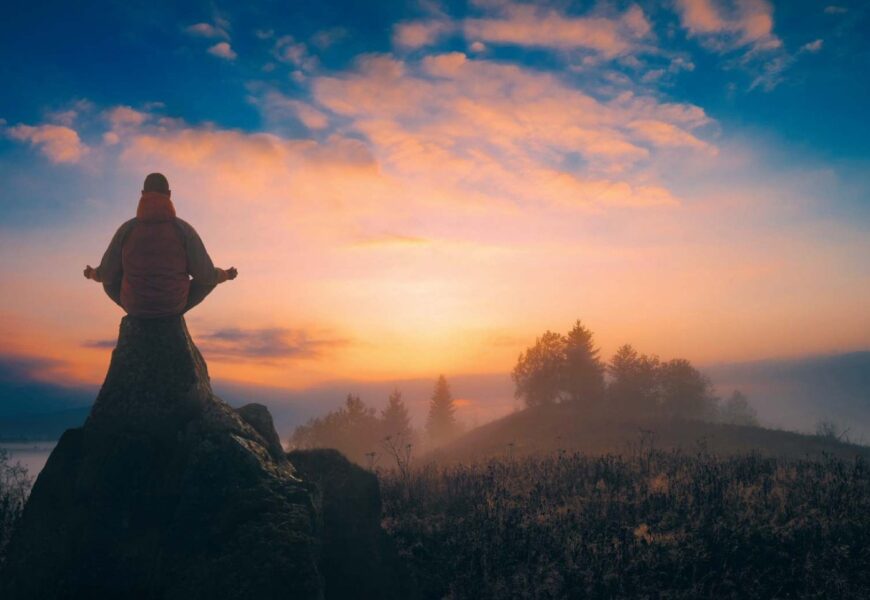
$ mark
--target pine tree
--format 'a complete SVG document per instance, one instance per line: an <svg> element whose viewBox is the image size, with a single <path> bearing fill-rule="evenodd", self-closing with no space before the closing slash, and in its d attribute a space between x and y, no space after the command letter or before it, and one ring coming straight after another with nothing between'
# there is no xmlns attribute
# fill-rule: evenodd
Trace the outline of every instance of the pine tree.
<svg viewBox="0 0 870 600"><path fill-rule="evenodd" d="M581 321L577 320L574 326L564 338L564 369L562 379L562 388L565 392L569 401L587 403L599 401L603 396L604 388L604 375L605 367L598 355L600 351L594 347L592 331L582 325Z"/></svg>
<svg viewBox="0 0 870 600"><path fill-rule="evenodd" d="M348 423L352 425L365 424L370 424L375 415L375 409L367 407L361 399L359 395L349 394L346 398L343 410L346 416Z"/></svg>
<svg viewBox="0 0 870 600"><path fill-rule="evenodd" d="M384 436L394 436L410 442L412 435L412 429L408 412L402 397L401 392L395 388L389 397L387 406L382 411L381 418Z"/></svg>
<svg viewBox="0 0 870 600"><path fill-rule="evenodd" d="M291 444L298 448L335 448L359 464L365 464L367 455L379 448L381 440L380 435L380 422L376 416L376 411L365 404L358 395L348 394L344 406L321 417L313 419L305 425L297 427L291 438Z"/></svg>
<svg viewBox="0 0 870 600"><path fill-rule="evenodd" d="M436 445L445 443L457 434L457 425L455 417L455 405L446 378L441 374L435 384L426 425L426 430L429 442Z"/></svg>

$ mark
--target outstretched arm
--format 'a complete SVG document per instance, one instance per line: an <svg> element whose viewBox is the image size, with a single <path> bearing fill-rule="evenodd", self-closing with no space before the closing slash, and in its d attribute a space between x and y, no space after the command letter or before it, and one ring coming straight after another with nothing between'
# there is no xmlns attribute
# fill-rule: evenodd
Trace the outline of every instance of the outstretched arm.
<svg viewBox="0 0 870 600"><path fill-rule="evenodd" d="M124 240L133 222L131 220L124 223L117 231L110 242L102 258L100 265L96 269L87 264L83 274L86 278L94 281L106 283L113 283L120 279L122 275L122 248Z"/></svg>
<svg viewBox="0 0 870 600"><path fill-rule="evenodd" d="M237 271L233 266L226 270L215 267L199 235L188 223L182 224L185 233L189 273L195 282L205 285L215 285L237 278Z"/></svg>
<svg viewBox="0 0 870 600"><path fill-rule="evenodd" d="M235 267L231 267L227 269L223 269L215 266L216 276L215 285L226 281L236 279L238 272Z"/></svg>

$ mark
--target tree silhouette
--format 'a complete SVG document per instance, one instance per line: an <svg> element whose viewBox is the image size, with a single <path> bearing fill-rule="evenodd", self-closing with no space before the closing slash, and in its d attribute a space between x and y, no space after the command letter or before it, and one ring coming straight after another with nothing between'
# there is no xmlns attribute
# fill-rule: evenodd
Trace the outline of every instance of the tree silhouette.
<svg viewBox="0 0 870 600"><path fill-rule="evenodd" d="M446 378L441 374L436 381L426 424L426 431L428 439L434 445L442 444L449 440L456 435L458 429L455 417L455 405Z"/></svg>
<svg viewBox="0 0 870 600"><path fill-rule="evenodd" d="M746 396L740 390L735 390L729 398L724 404L720 412L720 419L725 423L737 425L752 426L758 426L757 411L750 405Z"/></svg>
<svg viewBox="0 0 870 600"><path fill-rule="evenodd" d="M715 412L715 402L711 393L711 386L709 380L689 363L686 359L674 359L662 364L659 369L659 373L661 389L661 409L665 416L695 419L711 419Z"/></svg>
<svg viewBox="0 0 870 600"><path fill-rule="evenodd" d="M608 366L608 371L612 378L607 389L607 395L613 410L626 416L630 414L647 416L655 413L658 408L660 396L659 376L660 360L654 356L640 355L630 344L625 344L617 350Z"/></svg>
<svg viewBox="0 0 870 600"><path fill-rule="evenodd" d="M402 398L402 394L398 389L394 389L388 399L388 404L383 410L381 415L382 427L384 436L397 436L410 443L412 435L412 429L409 414Z"/></svg>
<svg viewBox="0 0 870 600"><path fill-rule="evenodd" d="M711 420L722 417L709 380L687 360L679 358L662 363L658 357L640 354L629 344L619 347L608 366L604 364L595 345L592 332L579 319L565 336L548 330L519 356L512 373L516 396L531 407L563 402L615 413ZM754 419L754 413L744 399L743 404L736 404L731 408L747 423ZM609 386L604 378L606 371L611 375Z"/></svg>
<svg viewBox="0 0 870 600"><path fill-rule="evenodd" d="M27 470L17 462L13 466L9 461L9 453L5 448L0 448L0 564L2 564L4 551L16 523L20 517L31 487L32 481L28 476Z"/></svg>
<svg viewBox="0 0 870 600"><path fill-rule="evenodd" d="M348 394L345 404L344 410L349 426L367 425L371 424L371 420L375 417L375 410L366 406L358 395Z"/></svg>
<svg viewBox="0 0 870 600"><path fill-rule="evenodd" d="M381 446L381 428L374 409L365 405L358 395L348 394L343 407L322 417L311 420L305 425L297 427L291 438L291 444L298 448L335 448L359 464L365 464L365 456Z"/></svg>
<svg viewBox="0 0 870 600"><path fill-rule="evenodd" d="M414 446L415 436L406 407L402 398L402 394L398 389L394 389L388 399L387 405L381 413L382 441L382 447L387 456L391 458L401 476L406 493L410 494L411 460Z"/></svg>
<svg viewBox="0 0 870 600"><path fill-rule="evenodd" d="M537 339L535 345L529 348L519 356L518 361L512 373L512 378L515 384L515 397L524 400L527 406L532 407L552 403L558 400L562 387L562 378L565 355L565 339L561 335L547 330L541 337Z"/></svg>
<svg viewBox="0 0 870 600"><path fill-rule="evenodd" d="M536 344L520 354L512 375L515 386L515 396L531 407L554 403L563 400L579 403L594 403L601 399L605 390L604 379L605 368L598 356L599 350L594 347L592 332L578 320L565 337L549 330L536 340Z"/></svg>
<svg viewBox="0 0 870 600"><path fill-rule="evenodd" d="M590 404L598 401L603 397L604 389L604 375L605 367L599 357L599 350L594 347L592 331L582 325L581 321L577 320L574 326L564 338L564 356L562 382L562 388L568 400L573 402Z"/></svg>

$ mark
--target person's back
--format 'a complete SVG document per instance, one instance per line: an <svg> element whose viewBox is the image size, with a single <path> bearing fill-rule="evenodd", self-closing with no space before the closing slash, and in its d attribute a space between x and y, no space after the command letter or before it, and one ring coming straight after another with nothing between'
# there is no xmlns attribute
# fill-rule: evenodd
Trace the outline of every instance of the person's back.
<svg viewBox="0 0 870 600"><path fill-rule="evenodd" d="M117 231L97 268L87 267L84 272L85 277L102 283L107 294L130 315L145 318L154 318L182 314L203 300L219 283L237 277L235 268L224 270L214 266L201 240L193 227L176 217L167 179L159 173L152 173L146 178L136 217L124 223Z"/></svg>

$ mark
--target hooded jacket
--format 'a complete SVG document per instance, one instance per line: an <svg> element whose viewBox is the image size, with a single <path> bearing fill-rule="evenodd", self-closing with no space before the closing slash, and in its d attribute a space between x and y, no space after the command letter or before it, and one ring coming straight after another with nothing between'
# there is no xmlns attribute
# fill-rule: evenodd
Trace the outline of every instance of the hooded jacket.
<svg viewBox="0 0 870 600"><path fill-rule="evenodd" d="M181 314L185 310L192 278L197 284L212 286L227 280L226 272L214 266L199 236L192 226L177 217L170 196L154 192L144 192L139 201L136 217L122 224L111 241L96 272L96 279L107 285L120 284L121 305L132 316L154 318Z"/></svg>

